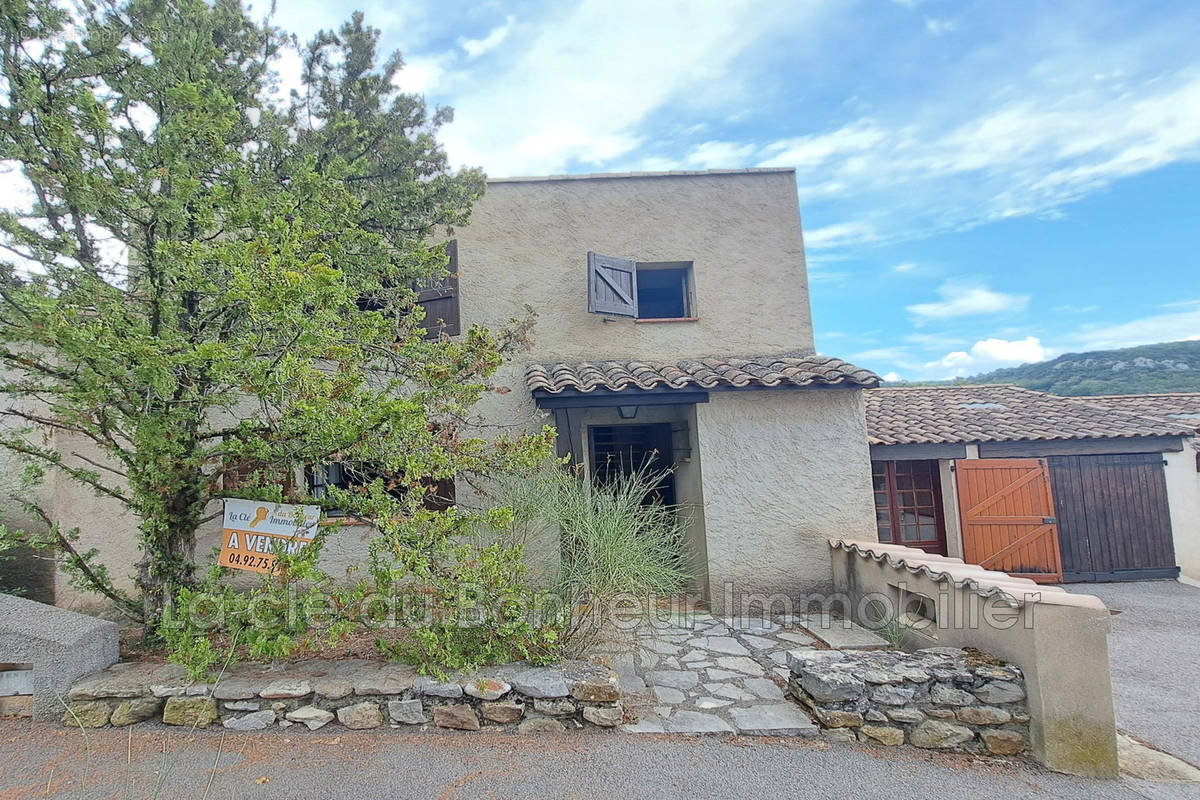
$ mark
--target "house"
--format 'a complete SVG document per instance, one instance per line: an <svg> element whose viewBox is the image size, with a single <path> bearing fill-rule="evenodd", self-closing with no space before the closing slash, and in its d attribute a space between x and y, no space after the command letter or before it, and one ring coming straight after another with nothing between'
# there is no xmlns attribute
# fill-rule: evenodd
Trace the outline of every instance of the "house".
<svg viewBox="0 0 1200 800"><path fill-rule="evenodd" d="M866 394L878 537L881 541L905 544L1043 582L1172 578L1193 572L1200 533L1200 478L1194 445L1197 422L1167 413L1169 407L1146 401L1060 397L1007 385L955 386L870 389Z"/></svg>
<svg viewBox="0 0 1200 800"><path fill-rule="evenodd" d="M678 504L689 521L685 549L697 592L722 609L730 596L821 591L831 584L827 537L870 538L873 528L862 389L877 385L877 376L838 359L816 356L794 171L786 169L573 176L492 180L468 227L456 233L461 324L501 325L529 304L538 314L532 350L497 379L514 390L487 398L479 407L482 420L527 426L556 425L559 450L592 472L635 468L643 463L674 469L663 494Z"/></svg>
<svg viewBox="0 0 1200 800"><path fill-rule="evenodd" d="M558 426L558 449L592 474L643 466L673 469L660 491L687 516L687 539L682 544L698 593L725 610L743 595L790 595L827 590L831 583L828 537L872 539L874 529L863 390L879 383L874 373L815 352L795 175L789 168L752 170L569 176L491 180L468 225L449 244L451 276L426 286L419 297L437 332L454 337L475 324L501 327L530 308L538 314L531 350L502 369L493 382L510 390L488 395L475 409L482 433ZM81 525L83 547L97 547L115 577L124 577L137 558L134 524L102 499L60 482L53 508L66 526ZM325 546L332 570L363 558L360 538L346 531ZM207 553L219 540L219 521L201 530L196 553ZM311 470L310 481L336 483L351 479L334 468ZM549 563L559 554L556 540L535 545L535 558ZM70 605L81 599L59 578L56 599Z"/></svg>

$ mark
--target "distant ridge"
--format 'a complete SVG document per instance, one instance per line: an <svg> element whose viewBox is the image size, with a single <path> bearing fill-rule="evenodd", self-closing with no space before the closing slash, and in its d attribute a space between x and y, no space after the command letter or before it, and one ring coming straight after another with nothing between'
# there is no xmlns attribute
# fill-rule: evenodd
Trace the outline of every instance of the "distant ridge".
<svg viewBox="0 0 1200 800"><path fill-rule="evenodd" d="M991 384L1006 383L1060 395L1075 396L1187 392L1200 392L1200 340L1187 340L1119 349L1066 354L1047 361L996 370L959 380L931 382L910 385L943 385L959 383ZM887 386L901 386L904 382L894 382Z"/></svg>

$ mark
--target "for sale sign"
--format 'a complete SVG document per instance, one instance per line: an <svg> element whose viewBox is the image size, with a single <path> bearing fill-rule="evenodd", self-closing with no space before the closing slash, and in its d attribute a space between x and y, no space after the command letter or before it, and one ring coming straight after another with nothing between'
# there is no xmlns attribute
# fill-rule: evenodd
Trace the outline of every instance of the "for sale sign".
<svg viewBox="0 0 1200 800"><path fill-rule="evenodd" d="M225 499L221 550L218 563L227 568L267 573L273 572L277 552L293 554L307 546L315 536L320 518L319 506L274 503L237 499Z"/></svg>

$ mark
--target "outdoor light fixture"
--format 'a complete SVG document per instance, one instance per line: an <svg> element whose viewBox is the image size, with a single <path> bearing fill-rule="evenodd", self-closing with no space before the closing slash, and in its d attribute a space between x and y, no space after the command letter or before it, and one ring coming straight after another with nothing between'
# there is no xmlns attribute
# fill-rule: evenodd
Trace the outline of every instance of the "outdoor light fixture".
<svg viewBox="0 0 1200 800"><path fill-rule="evenodd" d="M632 419L636 418L639 406L635 405L622 405L617 407L619 416L622 419Z"/></svg>

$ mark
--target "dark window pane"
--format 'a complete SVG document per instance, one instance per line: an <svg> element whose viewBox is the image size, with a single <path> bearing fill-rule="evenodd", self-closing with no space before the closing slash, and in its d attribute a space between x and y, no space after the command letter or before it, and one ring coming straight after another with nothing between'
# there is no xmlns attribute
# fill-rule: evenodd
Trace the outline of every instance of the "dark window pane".
<svg viewBox="0 0 1200 800"><path fill-rule="evenodd" d="M639 270L637 274L638 318L663 319L688 317L687 300L687 268L670 268L668 269L649 269Z"/></svg>

